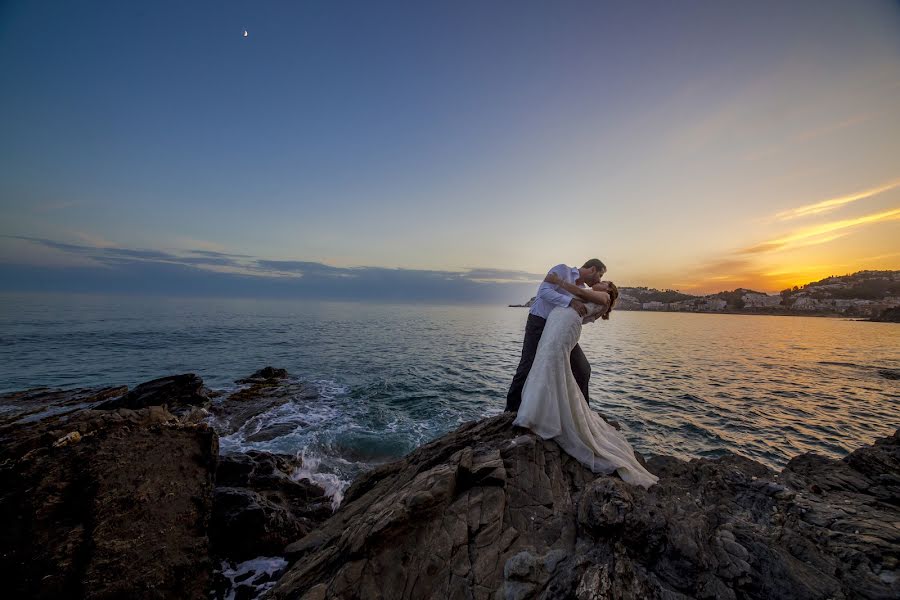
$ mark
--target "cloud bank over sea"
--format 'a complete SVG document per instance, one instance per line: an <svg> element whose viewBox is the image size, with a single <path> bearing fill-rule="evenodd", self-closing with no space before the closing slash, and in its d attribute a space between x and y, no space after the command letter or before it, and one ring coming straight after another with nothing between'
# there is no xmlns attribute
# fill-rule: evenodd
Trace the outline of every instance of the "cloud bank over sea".
<svg viewBox="0 0 900 600"><path fill-rule="evenodd" d="M460 271L411 269L376 267L336 267L318 262L268 259L246 255L198 249L173 252L161 250L72 244L41 238L19 236L7 238L7 242L35 250L35 255L48 251L57 259L62 255L69 260L67 265L56 259L45 263L19 260L0 264L0 291L15 292L108 293L177 296L204 296L250 298L285 298L390 302L459 303L512 303L531 297L543 274L485 268L474 268Z"/></svg>

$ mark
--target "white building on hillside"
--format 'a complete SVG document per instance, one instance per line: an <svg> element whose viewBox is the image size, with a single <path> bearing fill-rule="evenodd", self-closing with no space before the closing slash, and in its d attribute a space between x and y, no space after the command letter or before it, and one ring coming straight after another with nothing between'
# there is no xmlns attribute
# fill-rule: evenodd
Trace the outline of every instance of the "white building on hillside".
<svg viewBox="0 0 900 600"><path fill-rule="evenodd" d="M782 299L780 295L770 295L759 293L745 293L742 297L744 304L744 308L772 308L780 306L782 302Z"/></svg>
<svg viewBox="0 0 900 600"><path fill-rule="evenodd" d="M724 310L727 306L727 301L722 299L716 298L705 298L698 308L702 311L720 311Z"/></svg>
<svg viewBox="0 0 900 600"><path fill-rule="evenodd" d="M650 302L646 302L642 304L642 310L656 310L658 311L667 309L667 304L657 301L652 301Z"/></svg>
<svg viewBox="0 0 900 600"><path fill-rule="evenodd" d="M794 310L814 311L822 308L818 300L808 297L798 297L791 307Z"/></svg>

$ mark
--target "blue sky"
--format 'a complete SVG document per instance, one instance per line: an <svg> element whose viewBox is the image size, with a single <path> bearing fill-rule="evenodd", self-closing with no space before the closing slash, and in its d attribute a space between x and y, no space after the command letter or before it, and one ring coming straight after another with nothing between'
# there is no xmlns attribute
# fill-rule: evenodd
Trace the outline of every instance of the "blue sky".
<svg viewBox="0 0 900 600"><path fill-rule="evenodd" d="M897 2L647 2L216 2L8 2L0 6L0 69L6 82L0 100L0 271L4 289L175 292L193 274L200 294L313 294L311 280L340 272L341 282L401 269L404 276L392 283L400 297L492 301L525 293L550 265L600 256L614 281L704 292L743 286L772 290L838 272L900 266L900 9ZM198 262L204 251L229 260Z"/></svg>

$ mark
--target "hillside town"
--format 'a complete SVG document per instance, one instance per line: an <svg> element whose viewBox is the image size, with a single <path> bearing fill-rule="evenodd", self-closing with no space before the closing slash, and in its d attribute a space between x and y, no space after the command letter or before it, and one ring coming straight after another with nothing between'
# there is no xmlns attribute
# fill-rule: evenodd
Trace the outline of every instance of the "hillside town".
<svg viewBox="0 0 900 600"><path fill-rule="evenodd" d="M891 309L900 308L900 271L861 271L848 275L834 276L772 294L742 288L703 296L696 296L672 290L660 290L644 287L621 287L617 310L718 313L785 314L858 317L876 319ZM531 306L533 299L523 306Z"/></svg>

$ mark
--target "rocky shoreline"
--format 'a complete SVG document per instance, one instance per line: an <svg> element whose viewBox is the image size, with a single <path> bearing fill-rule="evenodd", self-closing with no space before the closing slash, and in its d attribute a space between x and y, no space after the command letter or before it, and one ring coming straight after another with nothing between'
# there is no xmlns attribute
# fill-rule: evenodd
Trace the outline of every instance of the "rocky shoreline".
<svg viewBox="0 0 900 600"><path fill-rule="evenodd" d="M469 423L395 461L358 476L335 512L326 492L299 475L303 465L298 457L257 452L220 455L218 439L295 395L316 393L281 370L266 368L241 381L242 387L227 396L208 390L195 374L166 377L137 386L62 391L42 389L0 395L0 572L8 598L295 598L578 598L900 598L900 431L837 461L808 453L793 459L780 473L737 455L688 461L658 455L645 462L661 481L649 490L628 486L614 476L595 477L555 446L511 425L509 414Z"/></svg>
<svg viewBox="0 0 900 600"><path fill-rule="evenodd" d="M900 306L886 309L876 316L868 320L876 322L881 322L900 323Z"/></svg>

